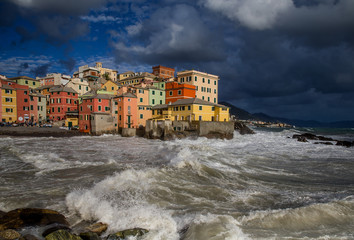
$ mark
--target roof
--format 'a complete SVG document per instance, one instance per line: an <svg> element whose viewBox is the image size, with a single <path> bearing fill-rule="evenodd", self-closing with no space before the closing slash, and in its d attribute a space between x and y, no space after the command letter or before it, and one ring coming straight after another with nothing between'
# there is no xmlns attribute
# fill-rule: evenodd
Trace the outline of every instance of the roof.
<svg viewBox="0 0 354 240"><path fill-rule="evenodd" d="M14 88L8 85L5 85L5 84L0 87L3 89L14 90Z"/></svg>
<svg viewBox="0 0 354 240"><path fill-rule="evenodd" d="M169 105L167 104L158 104L160 105L156 105L152 107L152 110L159 109L167 109Z"/></svg>
<svg viewBox="0 0 354 240"><path fill-rule="evenodd" d="M19 77L7 78L11 80L24 79L35 81L39 81L39 80L31 78L27 76L17 76Z"/></svg>
<svg viewBox="0 0 354 240"><path fill-rule="evenodd" d="M125 93L124 93L120 95L116 96L116 98L122 97L126 97L137 98L137 96L129 92Z"/></svg>
<svg viewBox="0 0 354 240"><path fill-rule="evenodd" d="M129 74L134 74L134 72L130 71L126 71L128 72L121 73L118 75Z"/></svg>
<svg viewBox="0 0 354 240"><path fill-rule="evenodd" d="M202 105L215 106L225 108L229 108L223 105L213 103L197 98L189 98L187 99L180 99L173 103L168 105L167 104L163 104L161 105L173 106L185 105L194 104ZM160 106L160 105L156 105L153 109L158 106ZM164 108L166 108L165 106Z"/></svg>
<svg viewBox="0 0 354 240"><path fill-rule="evenodd" d="M75 90L70 87L63 86L59 85L58 85L51 87L49 90L49 92L63 92L78 93Z"/></svg>
<svg viewBox="0 0 354 240"><path fill-rule="evenodd" d="M40 90L53 88L52 87L56 85L45 85L35 88L35 90Z"/></svg>
<svg viewBox="0 0 354 240"><path fill-rule="evenodd" d="M113 98L113 96L108 94L96 94L94 95L88 96L84 98L85 100L88 99L109 99Z"/></svg>

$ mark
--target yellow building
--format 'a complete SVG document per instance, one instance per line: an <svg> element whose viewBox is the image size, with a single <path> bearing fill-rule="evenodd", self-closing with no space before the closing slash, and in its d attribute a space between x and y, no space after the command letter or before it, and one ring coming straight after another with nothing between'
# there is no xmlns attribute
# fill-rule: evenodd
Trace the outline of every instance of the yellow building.
<svg viewBox="0 0 354 240"><path fill-rule="evenodd" d="M218 102L218 93L219 77L216 75L214 75L206 73L193 70L187 70L185 71L177 72L177 81L180 83L186 83L191 84L196 86L196 97L209 102L217 104Z"/></svg>
<svg viewBox="0 0 354 240"><path fill-rule="evenodd" d="M8 80L12 81L18 84L23 85L29 86L31 88L35 88L40 87L40 80L31 78L26 76L18 76L20 77L9 78Z"/></svg>
<svg viewBox="0 0 354 240"><path fill-rule="evenodd" d="M152 119L170 120L193 121L229 121L230 118L229 113L229 108L225 106L208 102L201 99L195 98L188 99L181 99L171 104L155 105L157 106L152 107Z"/></svg>
<svg viewBox="0 0 354 240"><path fill-rule="evenodd" d="M112 93L117 94L118 89L118 85L112 81L110 80L108 80L102 87L101 89L108 92L114 92Z"/></svg>
<svg viewBox="0 0 354 240"><path fill-rule="evenodd" d="M15 122L17 119L17 106L16 89L12 88L12 87L7 85L3 85L1 89L2 112L2 122Z"/></svg>
<svg viewBox="0 0 354 240"><path fill-rule="evenodd" d="M132 77L136 74L135 73L131 71L129 71L122 73L118 74L118 80L122 80L127 78Z"/></svg>

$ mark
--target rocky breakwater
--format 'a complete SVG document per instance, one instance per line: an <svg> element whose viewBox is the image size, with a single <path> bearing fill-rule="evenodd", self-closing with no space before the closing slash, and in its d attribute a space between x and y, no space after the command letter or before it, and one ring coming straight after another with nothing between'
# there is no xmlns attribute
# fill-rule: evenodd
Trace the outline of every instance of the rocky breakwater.
<svg viewBox="0 0 354 240"><path fill-rule="evenodd" d="M295 139L300 142L309 142L309 140L312 140L314 144L318 144L333 145L348 147L354 147L354 141L346 141L336 140L328 137L320 136L315 135L310 133L306 133L302 134L294 134L292 138Z"/></svg>
<svg viewBox="0 0 354 240"><path fill-rule="evenodd" d="M246 124L239 121L235 121L234 124L234 129L240 133L241 135L250 134L255 134L255 132L246 125Z"/></svg>
<svg viewBox="0 0 354 240"><path fill-rule="evenodd" d="M100 240L124 240L133 237L137 237L137 239L150 231L140 228L129 229L109 234L105 231L108 229L108 225L103 223L96 223L86 228L84 232L78 233L72 230L65 216L56 211L47 209L25 208L21 209L16 209L9 212L0 212L0 240L13 240L17 239L24 240Z"/></svg>

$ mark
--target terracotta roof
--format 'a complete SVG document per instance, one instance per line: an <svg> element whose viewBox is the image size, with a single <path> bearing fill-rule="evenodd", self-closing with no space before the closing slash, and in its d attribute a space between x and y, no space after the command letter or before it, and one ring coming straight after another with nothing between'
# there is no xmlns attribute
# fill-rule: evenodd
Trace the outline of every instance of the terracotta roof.
<svg viewBox="0 0 354 240"><path fill-rule="evenodd" d="M152 107L152 110L159 109L167 109L169 105L167 104L158 104L160 105L156 105Z"/></svg>
<svg viewBox="0 0 354 240"><path fill-rule="evenodd" d="M5 85L5 84L0 87L3 89L14 90L14 88L8 85Z"/></svg>
<svg viewBox="0 0 354 240"><path fill-rule="evenodd" d="M114 96L106 94L95 94L97 95L88 96L84 98L85 100L88 99L110 99L114 97Z"/></svg>

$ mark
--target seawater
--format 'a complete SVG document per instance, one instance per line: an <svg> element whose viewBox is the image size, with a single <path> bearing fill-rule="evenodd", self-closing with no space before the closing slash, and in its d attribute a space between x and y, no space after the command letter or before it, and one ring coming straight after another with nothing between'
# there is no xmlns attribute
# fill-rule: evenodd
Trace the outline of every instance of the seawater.
<svg viewBox="0 0 354 240"><path fill-rule="evenodd" d="M62 212L69 220L75 230L86 224L99 221L110 224L107 233L134 227L145 228L151 230L143 239L186 239L190 240L221 239L354 239L354 149L338 146L316 145L311 143L302 143L290 138L295 133L299 133L301 130L267 131L259 131L254 135L242 136L235 132L233 140L214 140L203 138L168 141L150 140L139 138L125 138L115 135L107 135L95 137L49 138L7 137L0 138L0 210L7 211L22 207L32 207L49 208ZM348 139L354 136L346 133L326 133L334 138Z"/></svg>

